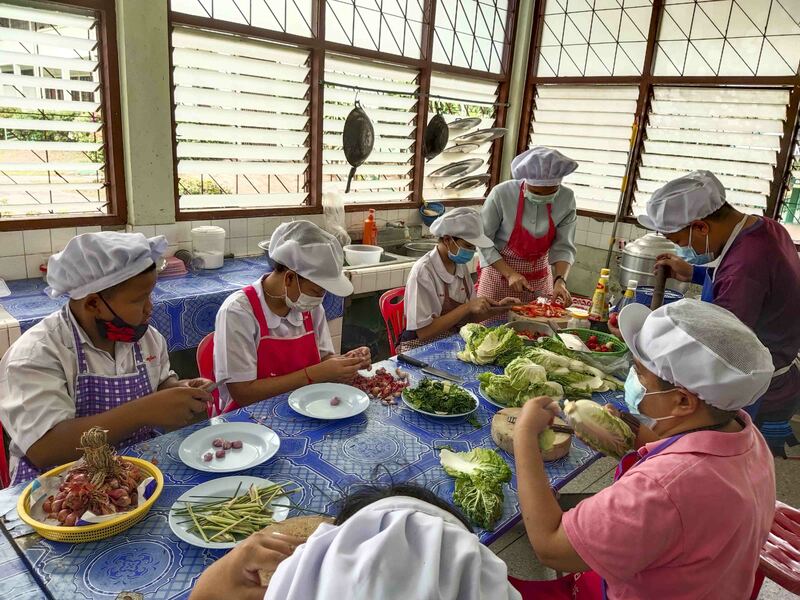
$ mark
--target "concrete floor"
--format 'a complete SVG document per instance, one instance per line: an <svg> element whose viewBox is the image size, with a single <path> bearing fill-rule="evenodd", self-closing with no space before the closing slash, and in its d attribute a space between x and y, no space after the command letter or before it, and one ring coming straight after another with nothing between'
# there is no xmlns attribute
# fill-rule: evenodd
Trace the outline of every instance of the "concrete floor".
<svg viewBox="0 0 800 600"><path fill-rule="evenodd" d="M509 575L522 579L532 580L555 579L555 572L539 563L525 534L524 526L520 523L489 547L508 564ZM596 462L563 489L563 493L587 493L596 492L612 483L613 473L617 462L606 457ZM794 507L800 507L800 460L790 460L776 459L775 464L777 491L778 499ZM790 600L798 597L770 581L766 580L758 600ZM800 457L800 446L789 450L788 455ZM800 433L800 421L795 417L794 427L796 432Z"/></svg>

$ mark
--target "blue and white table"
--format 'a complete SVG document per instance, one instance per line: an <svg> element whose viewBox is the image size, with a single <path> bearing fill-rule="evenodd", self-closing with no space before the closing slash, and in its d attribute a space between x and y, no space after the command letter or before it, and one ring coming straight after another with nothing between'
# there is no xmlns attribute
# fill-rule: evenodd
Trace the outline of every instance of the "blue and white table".
<svg viewBox="0 0 800 600"><path fill-rule="evenodd" d="M170 352L196 347L205 335L213 331L217 312L223 301L232 293L254 282L270 268L263 257L230 259L225 261L224 266L216 270L203 270L182 276L159 279L152 295L153 309L151 324L165 336ZM66 302L66 298L52 299L43 292L47 284L41 279L28 279L7 282L13 295L0 299L0 305L15 321L5 326L18 326L22 333L59 308ZM344 310L344 298L327 294L323 303L328 321L342 317Z"/></svg>
<svg viewBox="0 0 800 600"><path fill-rule="evenodd" d="M337 502L351 486L370 482L411 481L424 485L448 501L452 499L453 481L439 466L437 447L448 446L460 452L481 446L495 448L490 435L490 419L497 409L482 400L476 415L481 426L478 430L464 419L440 419L423 416L401 405L388 407L374 401L365 413L343 421L321 421L300 416L290 409L285 395L225 415L225 420L250 420L267 424L281 436L281 448L275 457L245 474L293 484L301 489L291 498L295 504L317 511L335 514ZM156 460L164 475L165 488L148 517L127 531L104 541L75 545L51 542L33 534L16 538L13 543L21 550L29 573L12 560L8 567L9 579L3 579L3 557L10 553L0 549L0 598L40 598L45 594L13 595L11 585L33 591L31 571L51 597L59 599L114 599L123 591L138 591L147 599L186 599L199 574L223 553L191 546L175 538L167 525L167 513L177 497L194 486L216 476L186 467L176 455L181 442L191 431L214 424L204 423L173 432L123 450L123 454ZM415 357L465 377L466 387L477 394L477 373L494 367L479 367L458 361L454 354L464 346L458 336L411 351ZM599 456L576 439L569 455L546 466L553 488L561 488ZM504 514L493 531L477 531L483 543L491 543L521 519L515 476L505 488ZM0 492L0 515L8 509L24 486ZM412 382L418 382L424 376L410 367ZM615 400L611 393L595 398L602 402ZM376 366L397 367L392 360ZM513 457L505 457L514 471Z"/></svg>

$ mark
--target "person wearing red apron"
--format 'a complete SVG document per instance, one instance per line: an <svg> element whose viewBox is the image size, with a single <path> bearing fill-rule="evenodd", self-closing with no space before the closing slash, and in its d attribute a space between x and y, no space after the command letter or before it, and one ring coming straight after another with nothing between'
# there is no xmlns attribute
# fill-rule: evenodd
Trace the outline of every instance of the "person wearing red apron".
<svg viewBox="0 0 800 600"><path fill-rule="evenodd" d="M348 381L359 369L370 367L370 354L368 348L358 348L341 357L335 354L322 303L325 292L340 296L349 296L354 288L343 272L343 252L338 240L311 222L302 220L281 224L270 238L269 257L274 269L256 282L226 299L217 314L213 346L215 380L219 382L219 410L226 412L272 397L315 382Z"/></svg>
<svg viewBox="0 0 800 600"><path fill-rule="evenodd" d="M577 216L573 191L561 184L561 179L579 168L577 163L555 150L544 147L535 147L517 156L512 162L512 180L501 183L492 190L483 206L482 213L485 234L493 241L489 246L480 246L481 260L479 275L478 295L498 301L505 297L516 296L526 303L533 302L540 296L551 297L568 307L572 300L565 281L575 257L574 239Z"/></svg>
<svg viewBox="0 0 800 600"><path fill-rule="evenodd" d="M682 300L653 311L634 303L621 311L618 322L636 362L625 383L625 402L640 424L636 430L638 451L625 454L612 485L563 513L550 490L550 483L538 449L538 437L561 409L549 398L536 398L525 404L513 431L520 502L528 536L543 564L557 570L590 573L605 580L587 599L640 600L714 598L740 600L750 599L761 549L772 526L775 502L774 464L767 444L743 409L769 386L772 369L770 354L753 333L731 313L719 307L695 300ZM610 447L618 437L618 425L599 422L589 430L597 448ZM580 435L581 423L572 421Z"/></svg>
<svg viewBox="0 0 800 600"><path fill-rule="evenodd" d="M511 297L499 302L475 296L468 264L473 260L477 247L491 245L491 240L484 236L481 215L474 208L460 207L447 212L432 223L430 231L438 240L437 247L416 262L409 276L404 297L405 330L401 336L401 352L453 335L463 323L481 321L506 311L507 305L516 302Z"/></svg>

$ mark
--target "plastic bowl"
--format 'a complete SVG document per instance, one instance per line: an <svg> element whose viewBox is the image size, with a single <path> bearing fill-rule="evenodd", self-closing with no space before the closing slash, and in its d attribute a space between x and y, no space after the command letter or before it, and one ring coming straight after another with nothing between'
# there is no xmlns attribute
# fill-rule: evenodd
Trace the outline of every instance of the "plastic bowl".
<svg viewBox="0 0 800 600"><path fill-rule="evenodd" d="M347 263L351 266L378 264L384 249L382 247L370 245L362 245L357 244L353 245L346 245L343 249Z"/></svg>
<svg viewBox="0 0 800 600"><path fill-rule="evenodd" d="M435 202L430 202L419 207L419 211L422 221L426 226L430 226L436 219L444 213L445 209L443 204ZM437 214L432 215L426 214L426 211L432 211Z"/></svg>

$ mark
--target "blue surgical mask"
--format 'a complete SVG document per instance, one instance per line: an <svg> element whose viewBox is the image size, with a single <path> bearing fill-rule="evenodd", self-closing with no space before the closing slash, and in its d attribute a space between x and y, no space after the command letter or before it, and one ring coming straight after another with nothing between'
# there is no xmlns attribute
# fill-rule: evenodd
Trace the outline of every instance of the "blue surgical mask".
<svg viewBox="0 0 800 600"><path fill-rule="evenodd" d="M558 192L558 191L551 194L543 195L536 194L526 189L524 193L526 199L531 202L535 204L548 204L553 202Z"/></svg>
<svg viewBox="0 0 800 600"><path fill-rule="evenodd" d="M456 246L458 249L456 254L450 252L448 245L448 256L450 260L457 264L465 264L471 261L475 254L475 250L470 250L459 246L457 242L455 242Z"/></svg>
<svg viewBox="0 0 800 600"><path fill-rule="evenodd" d="M693 228L690 227L690 233L689 242L686 247L680 246L677 251L677 256L678 256L690 264L697 265L702 265L711 262L714 258L713 253L709 252L709 247L708 236L706 236L706 251L702 254L698 254L694 249L691 244Z"/></svg>
<svg viewBox="0 0 800 600"><path fill-rule="evenodd" d="M665 390L654 392L647 392L646 388L642 385L634 367L631 367L627 376L624 387L625 401L630 411L642 424L651 429L655 427L658 421L674 418L674 416L670 416L658 418L653 418L643 414L639 410L639 405L646 396L670 392L674 390Z"/></svg>

